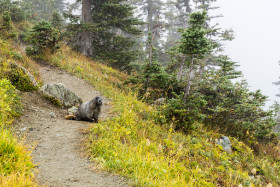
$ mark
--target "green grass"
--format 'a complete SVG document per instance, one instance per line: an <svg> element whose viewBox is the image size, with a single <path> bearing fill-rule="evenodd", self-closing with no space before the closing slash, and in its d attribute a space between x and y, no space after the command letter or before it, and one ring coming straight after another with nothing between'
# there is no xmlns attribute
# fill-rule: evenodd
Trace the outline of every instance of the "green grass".
<svg viewBox="0 0 280 187"><path fill-rule="evenodd" d="M34 182L33 170L34 166L31 161L31 153L23 143L19 141L9 132L8 127L13 121L14 116L20 114L14 111L14 107L20 107L19 105L20 103L18 97L15 93L15 88L11 85L9 81L5 79L0 79L0 186L37 186Z"/></svg>
<svg viewBox="0 0 280 187"><path fill-rule="evenodd" d="M60 52L56 54L48 56L50 63L54 64L84 79L107 97L112 99L115 117L94 125L90 132L89 139L89 147L91 154L92 160L99 164L101 168L119 173L130 179L135 186L237 186L241 184L245 186L255 185L259 186L268 184L270 182L276 186L280 184L280 166L279 162L264 156L256 156L251 149L244 144L231 137L233 152L230 154L223 151L215 142L221 135L210 130L206 130L202 124L197 124L197 129L187 135L173 130L171 124L158 125L155 121L156 109L138 100L135 94L129 91L129 88L122 88L122 82L126 79L126 75L102 64L88 59L64 46ZM251 171L254 167L258 170L256 176L252 177Z"/></svg>
<svg viewBox="0 0 280 187"><path fill-rule="evenodd" d="M9 128L12 124L15 117L21 115L21 107L20 99L16 91L15 87L11 84L9 80L5 79L4 77L0 77L0 186L7 187L32 186L37 186L34 178L33 171L35 166L31 163L31 153L23 142L14 137L10 131ZM13 51L10 47L8 43L0 40L0 55L1 53L0 62L0 74L7 70L6 61L12 60L12 56L9 54Z"/></svg>

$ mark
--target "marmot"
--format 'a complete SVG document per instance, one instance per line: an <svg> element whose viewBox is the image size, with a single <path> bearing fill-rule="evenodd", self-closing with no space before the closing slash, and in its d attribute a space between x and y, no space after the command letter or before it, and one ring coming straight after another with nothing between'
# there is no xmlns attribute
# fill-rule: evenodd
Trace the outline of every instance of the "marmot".
<svg viewBox="0 0 280 187"><path fill-rule="evenodd" d="M70 119L75 120L75 119L79 121L85 121L94 122L98 123L98 118L101 111L102 101L102 99L98 96L91 100L92 101L82 103L79 107L75 115L71 115L65 116L66 119Z"/></svg>

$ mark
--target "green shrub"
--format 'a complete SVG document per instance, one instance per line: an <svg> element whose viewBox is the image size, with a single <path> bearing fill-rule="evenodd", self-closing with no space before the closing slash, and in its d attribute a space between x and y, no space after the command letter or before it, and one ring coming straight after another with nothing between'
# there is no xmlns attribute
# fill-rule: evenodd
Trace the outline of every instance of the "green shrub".
<svg viewBox="0 0 280 187"><path fill-rule="evenodd" d="M137 86L141 87L140 91L139 92L139 97L142 98L146 99L148 101L153 101L161 97L172 97L174 93L174 92L178 94L180 93L180 83L176 78L174 75L170 74L167 73L161 64L157 62L153 62L152 64L147 64L142 67L140 73L139 71L136 75L130 76L129 80L124 84L128 84L130 83Z"/></svg>
<svg viewBox="0 0 280 187"><path fill-rule="evenodd" d="M8 11L4 11L2 14L2 23L0 27L2 37L4 38L8 38L17 39L18 37L17 33L14 30L14 28L11 21L10 13Z"/></svg>
<svg viewBox="0 0 280 187"><path fill-rule="evenodd" d="M21 108L20 99L15 93L15 87L11 84L9 80L5 79L0 79L0 127L3 125L11 123L11 120L13 116L17 116L20 115L21 111Z"/></svg>
<svg viewBox="0 0 280 187"><path fill-rule="evenodd" d="M262 108L265 104L267 97L262 94L259 90L255 92L250 92L245 81L233 83L224 76L220 76L219 72L209 71L203 75L203 81L200 83L199 92L203 94L207 104L203 111L206 116L204 120L205 124L214 128L219 128L221 132L225 133L243 140L245 140L249 143L253 143L257 140L261 142L264 141L270 141L274 139L275 135L272 130L276 124L273 118L273 114L271 110L266 111Z"/></svg>
<svg viewBox="0 0 280 187"><path fill-rule="evenodd" d="M32 30L28 35L26 39L27 42L32 45L31 49L30 47L26 49L27 54L31 55L36 54L42 54L44 51L49 50L51 51L49 52L55 52L59 47L59 31L53 27L53 26L50 22L44 21L42 21L38 23L32 28Z"/></svg>
<svg viewBox="0 0 280 187"><path fill-rule="evenodd" d="M190 102L184 103L186 102L182 102L183 96L183 94L179 95L175 94L175 98L168 100L167 104L159 107L160 112L159 113L157 117L158 121L162 123L173 123L175 129L182 129L185 131L193 130L195 128L194 124L197 122L202 122L205 117L202 110L206 106L207 102L206 101L203 97L203 95L197 94L189 95L188 97L188 101Z"/></svg>
<svg viewBox="0 0 280 187"><path fill-rule="evenodd" d="M15 51L13 51L10 53L12 57L14 60L23 61L24 60L23 56L19 53Z"/></svg>

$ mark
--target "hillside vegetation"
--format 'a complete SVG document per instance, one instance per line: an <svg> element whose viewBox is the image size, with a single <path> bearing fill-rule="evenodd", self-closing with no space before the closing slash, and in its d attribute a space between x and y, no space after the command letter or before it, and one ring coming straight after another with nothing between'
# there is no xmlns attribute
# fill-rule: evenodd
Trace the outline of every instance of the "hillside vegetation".
<svg viewBox="0 0 280 187"><path fill-rule="evenodd" d="M0 40L0 108L0 186L6 187L17 186L37 186L33 174L35 165L31 161L31 152L29 147L24 144L23 140L18 140L11 132L10 128L13 122L14 118L21 115L21 105L20 100L19 93L14 86L10 83L11 76L7 73L11 71L9 70L8 62L16 61L21 64L27 66L33 66L32 61L27 58L20 55L19 51L12 49L10 43ZM30 88L28 84L23 84L24 80L21 84L22 87ZM18 74L17 73L19 79L26 80Z"/></svg>
<svg viewBox="0 0 280 187"><path fill-rule="evenodd" d="M121 1L96 1L94 5L87 8L94 8L91 17L95 19L88 23L70 14L65 16L68 20L63 22L59 13L46 12L43 17L51 21L46 21L30 14L21 14L21 20L17 20L17 9L13 9L9 12L7 6L1 10L0 73L0 186L37 186L33 174L35 165L31 163L30 148L12 134L10 126L15 118L21 115L21 106L18 91L36 91L40 86L33 86L22 70L13 68L13 64L19 64L27 69L39 80L36 63L46 63L57 68L61 68L85 80L112 101L114 117L93 124L87 135L87 145L89 157L100 169L114 172L126 177L136 186L280 186L280 158L279 135L272 130L276 123L274 110L264 111L263 107L267 98L260 91L250 92L245 80L234 83L233 79L242 78L241 72L236 70L237 64L224 55L220 55L221 40L230 40L231 32L218 33L218 28L210 29L208 24L210 18L207 13L208 9L202 7L207 1L199 1L201 11L193 12L189 9L190 16L185 20L188 26L177 31L177 38L169 39L158 36L159 22L146 28L140 25L145 23L133 17L133 7ZM228 135L231 142L232 151L224 151L222 146L217 144L218 138ZM167 102L161 106L154 106L147 103L164 96ZM171 48L161 49L160 38L173 43ZM141 34L140 27L146 32L138 42L134 37ZM13 8L18 8L25 12L25 4L15 4ZM78 49L92 58L87 58L74 49ZM16 46L25 41L29 46ZM185 16L185 12L178 12L178 16ZM128 76L125 71L129 72L134 76Z"/></svg>
<svg viewBox="0 0 280 187"><path fill-rule="evenodd" d="M224 152L221 146L218 145L214 142L222 135L212 130L208 130L201 124L196 124L197 128L187 134L174 131L172 123L160 125L156 123L158 116L157 108L146 104L138 100L135 93L131 91L127 87L123 87L123 81L126 80L126 75L102 64L84 57L78 53L65 46L63 46L61 51L48 57L50 63L58 66L86 80L105 95L112 100L114 108L115 117L101 122L95 125L90 131L88 143L91 158L95 162L102 168L114 171L132 179L137 186L237 186L241 184L245 186L264 185L271 183L276 186L280 185L279 180L280 175L279 162L276 158L273 159L269 153L256 155L253 151L243 143L232 137L230 138L233 149L232 153ZM252 169L256 169L256 173L251 173Z"/></svg>
<svg viewBox="0 0 280 187"><path fill-rule="evenodd" d="M48 54L45 59L52 65L58 66L77 76L86 80L98 90L112 100L114 108L115 117L96 124L90 131L88 138L88 146L92 160L98 164L100 168L119 173L131 179L136 186L235 186L241 184L245 186L259 186L269 184L279 185L279 162L269 154L256 155L252 150L243 143L234 138L230 138L233 149L232 153L224 152L221 146L217 145L216 140L222 135L212 130L207 129L201 124L196 124L197 128L187 134L174 131L172 123L162 124L157 124L158 115L157 108L146 104L138 100L135 93L122 85L127 79L127 75L95 61L91 60L72 50L68 46L63 46L60 51L52 55ZM33 165L30 160L30 154L24 145L16 140L5 127L12 123L13 117L19 115L19 110L9 109L20 105L13 87L8 80L2 77L1 82L1 136L1 140L9 151L1 151L8 156L2 156L6 163L5 168L2 166L1 186L35 185L32 172ZM32 70L37 66L29 59L20 53L20 48L13 49L6 43L2 42L1 52L3 57L2 65L6 60L15 60L14 53L21 57L17 62ZM252 169L256 169L256 174L251 173ZM1 72L5 71L4 66L1 66ZM34 75L37 72L33 70Z"/></svg>

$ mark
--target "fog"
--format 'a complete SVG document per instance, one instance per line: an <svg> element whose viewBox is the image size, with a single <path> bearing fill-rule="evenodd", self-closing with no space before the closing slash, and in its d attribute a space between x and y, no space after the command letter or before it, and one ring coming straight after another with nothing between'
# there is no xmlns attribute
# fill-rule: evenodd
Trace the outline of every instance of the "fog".
<svg viewBox="0 0 280 187"><path fill-rule="evenodd" d="M220 8L210 13L214 15L221 14L225 17L217 19L214 21L219 23L221 28L233 28L235 35L235 40L225 43L225 53L234 61L238 62L240 69L243 73L245 79L247 80L251 90L254 91L260 88L263 94L269 96L270 101L267 103L267 107L273 104L273 101L280 101L280 98L275 96L278 93L280 93L279 87L278 87L271 83L279 80L280 72L280 67L277 62L280 61L280 0L269 0L265 1L261 0L216 0L218 1L214 4L220 7ZM75 0L67 0L69 3Z"/></svg>
<svg viewBox="0 0 280 187"><path fill-rule="evenodd" d="M248 81L251 91L261 89L262 93L269 96L270 100L267 105L272 105L275 100L280 101L280 98L275 96L279 91L278 87L271 83L278 81L280 74L280 67L277 62L280 61L280 0L269 0L265 1L261 0L218 0L217 5L221 7L214 12L219 14L219 13L225 16L216 20L220 25L221 28L233 28L235 35L235 40L226 43L225 48L225 54L229 55L233 61L239 62L240 67L239 69L243 72L244 78Z"/></svg>

